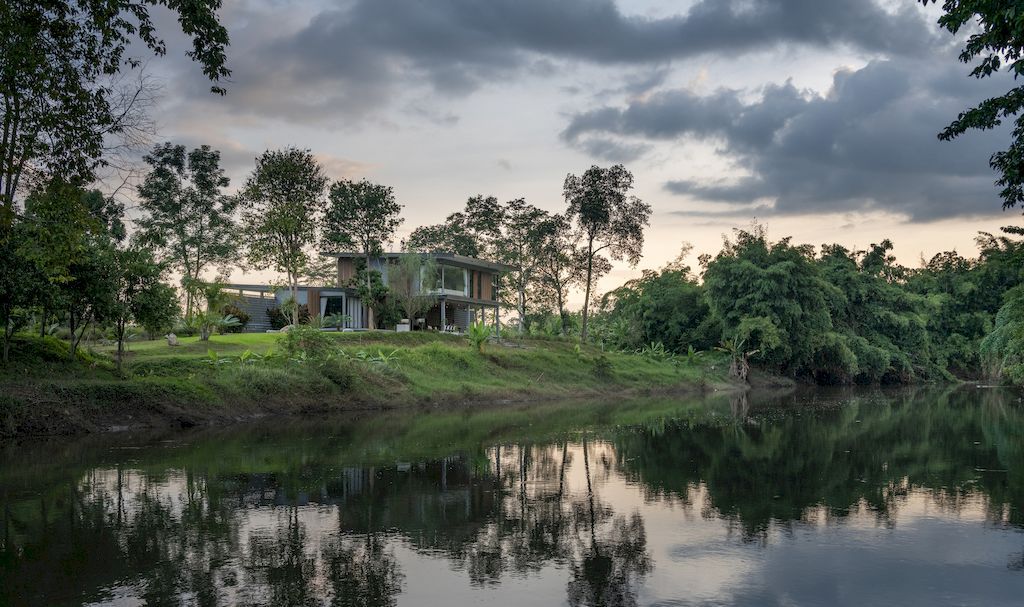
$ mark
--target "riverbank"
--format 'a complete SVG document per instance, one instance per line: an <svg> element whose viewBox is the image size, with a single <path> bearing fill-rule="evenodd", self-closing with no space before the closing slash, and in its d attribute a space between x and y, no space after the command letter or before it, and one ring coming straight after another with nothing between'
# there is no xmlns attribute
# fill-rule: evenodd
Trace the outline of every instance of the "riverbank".
<svg viewBox="0 0 1024 607"><path fill-rule="evenodd" d="M513 340L488 344L478 353L465 338L430 333L329 333L337 345L336 354L323 361L283 355L275 334L232 334L215 336L206 342L184 337L176 347L162 340L131 342L122 373L116 372L112 345L97 345L68 362L66 343L50 338L19 337L10 363L0 373L0 436L74 434L127 429L215 425L276 415L311 417L345 410L473 406L577 397L599 397L709 391L733 387L722 358L710 353L688 360L602 352L594 347L578 348L569 341Z"/></svg>

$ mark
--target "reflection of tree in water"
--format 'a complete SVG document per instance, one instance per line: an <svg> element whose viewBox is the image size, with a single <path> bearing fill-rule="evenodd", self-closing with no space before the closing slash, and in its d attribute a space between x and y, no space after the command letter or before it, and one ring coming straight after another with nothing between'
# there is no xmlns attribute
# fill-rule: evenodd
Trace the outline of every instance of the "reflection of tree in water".
<svg viewBox="0 0 1024 607"><path fill-rule="evenodd" d="M934 504L950 512L959 512L979 496L985 497L991 523L1024 525L1024 512L1006 505L1024 503L1024 440L1024 416L1018 408L1008 407L994 392L971 391L918 395L908 392L842 398L842 407L824 401L815 409L802 400L794 414L782 415L787 402L779 402L766 414L724 420L716 425L674 421L651 430L619 431L614 440L619 471L644 488L649 499L670 498L692 504L694 496L706 490L708 514L732 519L747 539L763 539L770 525L788 525L820 513L827 519L842 518L862 508L875 515L883 525L892 523L910 491L926 491Z"/></svg>
<svg viewBox="0 0 1024 607"><path fill-rule="evenodd" d="M588 445L585 439L582 445L587 486L587 506L585 519L576 523L578 552L571 565L572 576L566 588L570 605L612 607L636 605L635 583L651 569L651 562L646 550L646 536L642 518L635 512L628 520L622 516L614 517L609 531L598 537L599 522L591 476Z"/></svg>
<svg viewBox="0 0 1024 607"><path fill-rule="evenodd" d="M698 504L708 516L725 518L747 539L767 539L767 529L803 521L840 519L854 512L873 512L882 523L895 520L909 493L924 494L946 513L985 503L990 525L1024 526L1024 412L989 392L843 396L841 408L822 401L817 409L786 412L786 401L767 413L755 402L734 400L731 419L669 418L597 432L602 441L506 444L446 458L375 467L352 466L300 449L243 461L268 462L266 469L206 468L214 447L193 459L162 461L129 473L113 465L36 483L18 494L1 485L0 604L53 604L109 600L118 589L148 604L174 604L186 597L197 604L269 604L395 605L404 577L393 550L396 542L429 558L447 558L476 585L500 584L508 575L528 575L555 566L567 572L566 594L571 605L631 605L637 602L637 589L651 567L643 521L638 514L616 513L604 483L620 478L642 489L647 499ZM280 513L267 531L259 529L247 512ZM1008 556L1008 568L1021 568L1020 554Z"/></svg>
<svg viewBox="0 0 1024 607"><path fill-rule="evenodd" d="M273 532L254 531L249 538L249 555L244 565L248 577L246 589L269 589L269 597L265 604L303 606L320 604L317 599L318 592L314 586L317 569L315 556L307 554L306 545L308 539L306 529L298 520L298 508L290 507L285 510L286 524L277 526Z"/></svg>
<svg viewBox="0 0 1024 607"><path fill-rule="evenodd" d="M397 604L396 596L400 593L403 576L392 551L386 549L386 542L378 534L367 534L363 537L336 538L323 549L323 555L332 589L331 607L389 607Z"/></svg>

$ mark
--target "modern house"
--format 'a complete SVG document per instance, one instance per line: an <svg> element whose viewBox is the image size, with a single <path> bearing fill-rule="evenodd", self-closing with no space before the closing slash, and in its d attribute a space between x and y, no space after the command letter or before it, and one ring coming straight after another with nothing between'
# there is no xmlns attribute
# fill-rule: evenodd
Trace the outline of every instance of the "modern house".
<svg viewBox="0 0 1024 607"><path fill-rule="evenodd" d="M480 321L499 326L500 312L497 297L501 274L509 270L508 266L483 260L446 253L422 254L437 267L436 283L420 285L437 298L437 304L420 319L409 319L414 330L419 329L463 332L474 322ZM371 312L361 299L355 285L358 269L365 264L365 257L358 253L321 253L327 257L337 258L337 287L300 286L296 298L299 304L308 306L311 315L347 315L351 319L344 328L357 330L369 328ZM288 289L266 285L242 284L227 284L225 290L236 294L238 306L250 316L245 331L261 332L272 328L267 310L283 305L289 297ZM388 270L403 253L386 253L370 259L370 269L380 272L383 282L388 285Z"/></svg>

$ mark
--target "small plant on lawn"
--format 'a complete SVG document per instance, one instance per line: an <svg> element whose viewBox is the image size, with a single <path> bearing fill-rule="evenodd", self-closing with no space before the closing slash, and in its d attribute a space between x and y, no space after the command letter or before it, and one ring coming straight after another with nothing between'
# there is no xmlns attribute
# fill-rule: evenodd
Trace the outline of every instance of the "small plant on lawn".
<svg viewBox="0 0 1024 607"><path fill-rule="evenodd" d="M471 344L475 347L478 352L482 353L484 345L491 335L491 328L480 321L472 324L469 328L467 334Z"/></svg>
<svg viewBox="0 0 1024 607"><path fill-rule="evenodd" d="M593 360L593 373L598 379L607 380L611 379L613 376L613 370L612 363L605 354L602 354Z"/></svg>
<svg viewBox="0 0 1024 607"><path fill-rule="evenodd" d="M337 345L334 338L314 327L309 325L298 325L281 334L277 341L286 358L293 359L299 358L304 359L321 359L326 358L337 350Z"/></svg>
<svg viewBox="0 0 1024 607"><path fill-rule="evenodd" d="M675 354L668 350L660 340L656 342L652 342L644 346L640 349L636 350L636 354L653 361L672 362L675 358Z"/></svg>

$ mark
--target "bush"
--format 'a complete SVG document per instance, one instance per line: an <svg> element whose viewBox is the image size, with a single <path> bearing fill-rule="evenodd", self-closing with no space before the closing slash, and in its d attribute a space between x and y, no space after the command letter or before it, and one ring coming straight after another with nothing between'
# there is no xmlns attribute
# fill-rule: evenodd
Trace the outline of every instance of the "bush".
<svg viewBox="0 0 1024 607"><path fill-rule="evenodd" d="M613 368L611 362L606 355L602 354L593 360L593 373L598 379L607 380L611 379L613 376Z"/></svg>
<svg viewBox="0 0 1024 607"><path fill-rule="evenodd" d="M311 359L325 359L337 349L336 341L329 335L316 328L304 324L292 327L281 334L277 341L280 348L290 358L302 356Z"/></svg>
<svg viewBox="0 0 1024 607"><path fill-rule="evenodd" d="M267 308L267 314L272 328L278 330L291 324L291 315L285 312L279 307ZM310 316L307 304L299 304L298 311L299 322L303 324L308 322Z"/></svg>
<svg viewBox="0 0 1024 607"><path fill-rule="evenodd" d="M233 316L238 320L238 325L227 326L223 327L221 331L223 333L240 333L244 331L250 319L250 315L236 305L228 304L223 307L222 314L226 316L228 315Z"/></svg>

